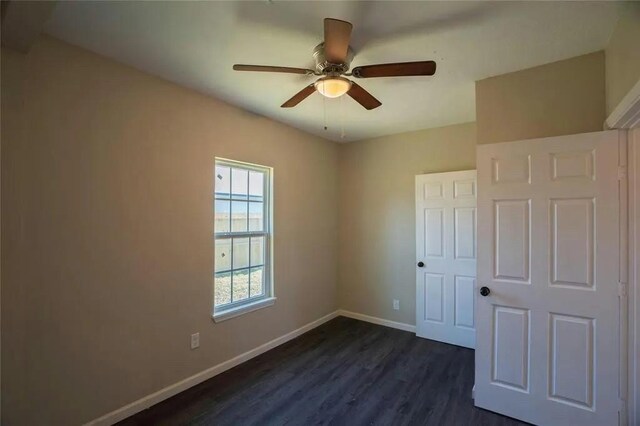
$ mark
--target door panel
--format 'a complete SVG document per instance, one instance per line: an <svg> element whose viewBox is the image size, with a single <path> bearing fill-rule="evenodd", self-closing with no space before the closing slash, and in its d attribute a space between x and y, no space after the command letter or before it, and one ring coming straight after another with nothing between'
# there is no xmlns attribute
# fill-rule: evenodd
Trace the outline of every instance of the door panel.
<svg viewBox="0 0 640 426"><path fill-rule="evenodd" d="M430 208L424 210L425 214L425 238L426 244L425 257L436 257L440 258L444 257L444 210L441 208Z"/></svg>
<svg viewBox="0 0 640 426"><path fill-rule="evenodd" d="M460 207L454 209L454 257L457 259L466 259L475 261L476 257L475 247L476 235L476 207Z"/></svg>
<svg viewBox="0 0 640 426"><path fill-rule="evenodd" d="M492 183L497 184L530 183L530 156L526 155L512 155L510 156L492 158Z"/></svg>
<svg viewBox="0 0 640 426"><path fill-rule="evenodd" d="M530 237L530 200L496 200L494 205L495 237L495 278L512 281L529 282Z"/></svg>
<svg viewBox="0 0 640 426"><path fill-rule="evenodd" d="M550 215L551 224L550 228L551 236L550 242L551 260L551 285L565 285L591 289L593 281L594 225L593 221L594 211L594 198L584 198L582 199L550 199L551 210Z"/></svg>
<svg viewBox="0 0 640 426"><path fill-rule="evenodd" d="M472 179L462 179L454 181L454 198L458 199L470 197L475 198L476 196L476 181L475 177Z"/></svg>
<svg viewBox="0 0 640 426"><path fill-rule="evenodd" d="M554 153L551 154L552 168L552 180L571 179L578 179L595 180L594 169L594 150L583 150L585 151Z"/></svg>
<svg viewBox="0 0 640 426"><path fill-rule="evenodd" d="M424 319L428 321L443 323L444 319L443 315L444 311L444 275L440 274L426 273L424 275L425 291L424 289L425 298L424 302L425 308L425 314Z"/></svg>
<svg viewBox="0 0 640 426"><path fill-rule="evenodd" d="M618 425L619 320L618 279L619 261L618 132L614 131L478 146L478 288L485 286L491 290L485 298L476 293L476 362L475 405L535 424L554 425Z"/></svg>
<svg viewBox="0 0 640 426"><path fill-rule="evenodd" d="M468 308L474 306L475 290L475 277L467 276L455 275L454 280L454 325L458 327L474 328L474 311Z"/></svg>
<svg viewBox="0 0 640 426"><path fill-rule="evenodd" d="M493 313L494 332L492 371L492 383L522 391L528 391L529 365L529 344L530 340L529 327L529 310L502 306L494 306Z"/></svg>
<svg viewBox="0 0 640 426"><path fill-rule="evenodd" d="M477 228L476 199L477 188L475 171L465 171L416 176L416 205L417 255L416 264L423 262L423 267L416 266L417 293L416 306L416 332L417 336L473 348L475 344L475 320L474 316L476 260L477 254L476 240Z"/></svg>
<svg viewBox="0 0 640 426"><path fill-rule="evenodd" d="M566 315L550 314L551 365L549 383L549 394L553 399L571 405L575 404L589 409L593 408L593 359L594 355L593 338L594 320L590 318L584 318Z"/></svg>
<svg viewBox="0 0 640 426"><path fill-rule="evenodd" d="M439 200L443 199L443 182L425 182L424 187L424 198L427 200Z"/></svg>

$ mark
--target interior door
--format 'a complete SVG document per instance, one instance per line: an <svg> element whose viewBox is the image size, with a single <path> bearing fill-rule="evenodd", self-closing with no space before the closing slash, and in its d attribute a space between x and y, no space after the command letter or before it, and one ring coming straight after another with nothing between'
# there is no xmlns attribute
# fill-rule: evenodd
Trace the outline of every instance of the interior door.
<svg viewBox="0 0 640 426"><path fill-rule="evenodd" d="M477 406L539 425L617 425L619 405L619 310L618 287L620 254L619 225L618 131L610 131L560 137L478 146L478 274L475 402Z"/></svg>
<svg viewBox="0 0 640 426"><path fill-rule="evenodd" d="M417 232L416 289L416 332L417 336L471 348L475 347L474 304L476 265L476 170L429 174L416 176L416 228Z"/></svg>

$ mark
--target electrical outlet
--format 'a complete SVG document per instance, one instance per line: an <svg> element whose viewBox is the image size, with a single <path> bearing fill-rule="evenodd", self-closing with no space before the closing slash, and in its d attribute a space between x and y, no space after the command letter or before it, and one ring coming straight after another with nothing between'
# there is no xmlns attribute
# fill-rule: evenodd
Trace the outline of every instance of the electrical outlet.
<svg viewBox="0 0 640 426"><path fill-rule="evenodd" d="M394 310L398 310L400 309L399 306L399 301L398 299L394 299L393 302L393 308Z"/></svg>
<svg viewBox="0 0 640 426"><path fill-rule="evenodd" d="M192 334L191 337L191 349L195 349L199 347L199 331L198 333Z"/></svg>

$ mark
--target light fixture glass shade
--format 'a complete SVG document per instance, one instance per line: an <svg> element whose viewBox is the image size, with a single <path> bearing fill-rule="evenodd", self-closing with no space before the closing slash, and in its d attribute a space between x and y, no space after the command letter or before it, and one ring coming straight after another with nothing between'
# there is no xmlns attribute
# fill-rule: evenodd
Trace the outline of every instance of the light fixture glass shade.
<svg viewBox="0 0 640 426"><path fill-rule="evenodd" d="M330 98L336 98L341 96L348 92L351 86L351 81L345 78L341 77L324 77L315 82L314 84L317 91L324 96Z"/></svg>

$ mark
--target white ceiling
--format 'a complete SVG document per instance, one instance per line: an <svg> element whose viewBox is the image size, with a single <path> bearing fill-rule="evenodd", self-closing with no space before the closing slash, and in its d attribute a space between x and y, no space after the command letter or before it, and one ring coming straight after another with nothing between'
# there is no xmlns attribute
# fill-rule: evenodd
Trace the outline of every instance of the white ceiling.
<svg viewBox="0 0 640 426"><path fill-rule="evenodd" d="M248 2L59 2L45 28L49 34L246 109L329 139L348 141L475 120L475 81L480 79L604 49L617 19L617 4L610 2L381 2L289 2L273 0ZM291 110L279 106L303 87L313 81L314 77L289 74L234 72L231 65L239 63L313 68L312 49L323 39L323 20L326 16L353 22L352 46L357 53L351 66L433 59L439 64L434 77L361 79L357 81L384 104L376 110L367 111L350 98L326 99L316 93ZM328 130L324 130L325 112Z"/></svg>

